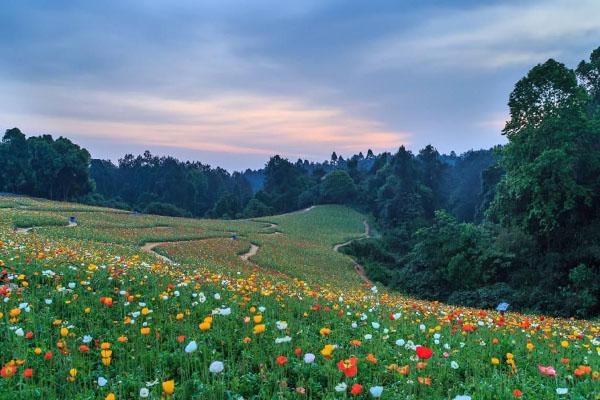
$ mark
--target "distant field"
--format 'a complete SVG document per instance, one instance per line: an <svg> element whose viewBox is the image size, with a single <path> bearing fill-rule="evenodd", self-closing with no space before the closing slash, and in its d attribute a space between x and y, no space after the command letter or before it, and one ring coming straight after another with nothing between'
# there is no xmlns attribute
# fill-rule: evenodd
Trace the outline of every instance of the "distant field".
<svg viewBox="0 0 600 400"><path fill-rule="evenodd" d="M466 394L473 399L511 399L519 396L531 399L594 399L600 395L600 323L463 308L409 298L364 283L355 272L352 259L333 250L333 245L363 237L365 216L342 206L320 206L300 212L252 220L228 221L162 217L32 199L4 197L0 198L0 326L0 399L279 399L331 399L350 398L415 399L459 399ZM77 217L78 226L66 227L68 217ZM33 231L14 231L18 227L33 227Z"/></svg>

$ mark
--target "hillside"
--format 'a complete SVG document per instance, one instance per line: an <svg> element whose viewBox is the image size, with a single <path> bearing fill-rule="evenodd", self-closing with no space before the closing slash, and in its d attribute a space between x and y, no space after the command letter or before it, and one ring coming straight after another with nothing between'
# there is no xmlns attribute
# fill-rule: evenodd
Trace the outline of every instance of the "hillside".
<svg viewBox="0 0 600 400"><path fill-rule="evenodd" d="M328 399L349 397L481 399L522 398L597 398L600 373L600 325L599 321L571 320L448 306L441 303L421 301L370 285L356 271L353 259L334 250L335 245L365 236L365 216L347 207L323 205L288 214L235 221L165 217L21 197L0 197L0 271L4 282L0 289L0 340L5 350L1 355L0 399L87 398L129 399L171 397L175 399L241 399L303 398ZM76 223L67 224L70 217L76 217Z"/></svg>

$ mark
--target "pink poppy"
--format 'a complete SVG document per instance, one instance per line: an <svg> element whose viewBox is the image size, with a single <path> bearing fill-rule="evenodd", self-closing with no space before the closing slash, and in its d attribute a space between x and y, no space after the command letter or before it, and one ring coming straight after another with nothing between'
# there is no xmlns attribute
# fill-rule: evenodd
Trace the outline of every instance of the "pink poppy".
<svg viewBox="0 0 600 400"><path fill-rule="evenodd" d="M555 370L554 367L550 366L537 365L540 372L542 375L556 377L557 375Z"/></svg>

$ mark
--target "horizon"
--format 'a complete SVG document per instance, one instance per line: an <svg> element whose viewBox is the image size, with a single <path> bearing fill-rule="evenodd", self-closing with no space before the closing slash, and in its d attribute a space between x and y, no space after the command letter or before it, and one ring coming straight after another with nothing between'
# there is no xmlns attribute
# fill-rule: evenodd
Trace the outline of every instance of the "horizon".
<svg viewBox="0 0 600 400"><path fill-rule="evenodd" d="M590 53L600 32L600 2L582 1L575 8L567 1L490 2L484 5L468 0L442 6L430 0L409 6L385 1L366 4L347 4L336 1L281 4L269 1L238 5L213 2L150 3L143 9L128 1L74 6L62 1L43 6L9 2L0 13L0 48L13 56L0 59L0 123L5 127L18 127L29 136L43 134L66 137L89 150L93 158L116 160L127 153L140 154L145 150L235 171L261 168L275 153L290 159L327 160L333 151L346 157L371 148L376 153L393 152L402 145L414 152L431 143L443 154L490 147L507 142L500 132L508 115L507 99L516 82L533 66L552 57L572 68Z"/></svg>
<svg viewBox="0 0 600 400"><path fill-rule="evenodd" d="M48 133L31 134L26 132L22 132L27 138L47 134L51 135L55 139L62 137L70 140L75 144L86 150L90 153L92 160L96 159L110 161L117 166L120 159L127 155L131 154L135 157L143 155L145 151L150 151L152 156L165 157L173 157L182 162L199 162L212 168L221 168L231 173L238 172L242 173L249 169L255 171L260 170L265 168L271 158L275 156L279 156L286 159L291 162L295 163L299 158L303 161L307 160L311 163L320 164L331 161L331 156L335 151L331 152L329 157L325 157L322 159L311 159L301 156L294 158L287 157L280 154L273 154L267 157L262 165L257 167L243 167L239 169L232 169L226 168L221 165L209 163L201 159L178 157L172 154L166 153L165 154L155 153L148 149L145 149L138 152L127 151L113 158L105 158L95 157L89 149L79 143L75 142L70 138L65 136L55 135ZM458 152L453 150L446 152L440 152L439 156L450 156L453 151L459 157L471 151L481 151L493 149L495 145L488 148L473 148ZM351 154L335 154L348 160L353 156L362 153L365 158L369 149L364 149ZM376 157L384 153L395 154L402 145L395 149L378 152L373 152ZM406 148L416 155L420 149L414 150ZM11 129L21 129L18 127L12 127Z"/></svg>

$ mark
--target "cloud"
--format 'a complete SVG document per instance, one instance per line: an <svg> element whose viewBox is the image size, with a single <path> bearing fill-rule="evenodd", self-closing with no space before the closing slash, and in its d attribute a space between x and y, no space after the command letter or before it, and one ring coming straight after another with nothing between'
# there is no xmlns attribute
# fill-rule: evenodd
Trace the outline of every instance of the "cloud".
<svg viewBox="0 0 600 400"><path fill-rule="evenodd" d="M0 97L0 104L19 117L15 123L23 120L45 132L69 132L80 137L91 138L100 137L117 142L140 142L149 146L178 147L208 151L242 154L261 154L267 156L277 153L292 157L317 156L326 157L331 150L351 152L364 151L370 147L374 150L385 150L409 143L410 135L406 132L390 131L376 122L363 117L351 115L340 108L309 103L305 99L241 92L228 92L195 100L162 97L143 94L119 93L84 89L78 90L53 86L28 85L10 90L28 94L26 98L34 100L18 105Z"/></svg>
<svg viewBox="0 0 600 400"><path fill-rule="evenodd" d="M472 9L455 10L449 9L424 17L420 26L400 33L391 33L369 44L360 55L365 61L363 65L366 71L415 66L419 68L440 70L448 67L472 70L483 69L496 69L513 66L530 65L544 61L548 58L561 56L570 43L592 42L600 36L600 2L596 0L585 0L574 3L567 0L555 0L482 6Z"/></svg>
<svg viewBox="0 0 600 400"><path fill-rule="evenodd" d="M11 56L0 57L0 122L4 127L18 125L31 134L45 132L72 137L114 159L130 149L157 148L179 154L178 148L200 149L185 156L208 155L219 165L228 166L231 159L264 161L268 155L278 152L293 158L323 159L333 150L346 155L372 147L376 151L393 151L402 143L415 150L431 142L443 151L492 146L502 140L500 123L491 121L505 110L509 91L529 67L552 56L565 63L577 62L598 45L600 1L584 0L574 4L560 0L529 0L522 2L441 2L425 0L406 5L401 2L361 2L323 1L283 2L260 0L251 2L191 1L138 3L130 0L76 3L59 0L47 3L9 2L0 11L0 51Z"/></svg>

